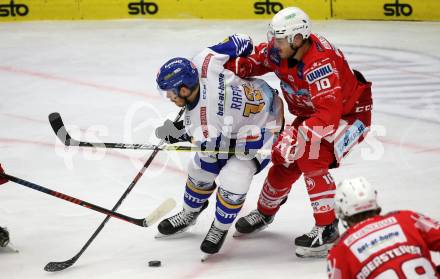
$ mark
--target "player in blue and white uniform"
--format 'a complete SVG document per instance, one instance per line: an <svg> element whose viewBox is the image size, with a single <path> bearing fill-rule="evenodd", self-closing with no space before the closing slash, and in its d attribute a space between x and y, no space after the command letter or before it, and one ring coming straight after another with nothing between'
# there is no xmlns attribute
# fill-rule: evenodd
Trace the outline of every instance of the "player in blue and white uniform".
<svg viewBox="0 0 440 279"><path fill-rule="evenodd" d="M173 124L170 120L156 130L156 135L170 143L189 141L208 150L228 150L235 147L239 152L234 154L207 152L196 152L188 167L188 176L185 188L183 208L179 213L162 221L158 226L159 236L170 236L187 230L189 226L194 225L199 214L207 207L209 197L217 189L215 218L200 248L205 254L215 254L220 250L229 229L242 207L254 175L263 169L270 162L270 154L255 153L251 156L242 156L244 150L270 149L282 125L283 115L282 102L275 91L262 79L242 79L222 66L230 59L249 55L253 48L251 39L245 35L232 35L221 43L205 49L190 60L178 57L171 59L161 67L157 77L157 83L160 90L164 91L167 97L178 106L186 108L184 120Z"/></svg>

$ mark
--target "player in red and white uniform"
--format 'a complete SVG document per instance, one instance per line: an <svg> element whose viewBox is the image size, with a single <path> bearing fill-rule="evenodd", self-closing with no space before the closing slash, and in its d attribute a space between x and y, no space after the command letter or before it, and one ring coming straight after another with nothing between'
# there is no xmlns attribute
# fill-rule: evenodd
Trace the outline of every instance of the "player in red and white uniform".
<svg viewBox="0 0 440 279"><path fill-rule="evenodd" d="M9 241L9 233L7 229L2 227L0 227L0 247L5 247L8 245ZM5 178L0 176L0 185L4 184L4 183L8 182L8 179ZM0 163L0 174L5 172L4 171L2 167Z"/></svg>
<svg viewBox="0 0 440 279"><path fill-rule="evenodd" d="M330 168L338 167L340 161L354 145L363 140L371 123L371 109L372 105L371 86L359 72L351 70L341 51L328 42L325 38L311 33L311 25L308 17L300 8L290 7L282 10L273 17L268 34L269 42L260 44L252 55L231 60L224 66L242 77L257 76L273 71L281 81L281 88L289 110L296 118L279 137L272 150L272 164L258 201L258 208L245 217L239 219L235 226L239 234L250 233L263 229L273 221L273 217L287 197L293 183L303 174L314 213L315 225L312 231L295 239L296 254L301 257L315 256L320 257L325 256L329 247L338 238L337 221L334 211L334 199L335 184L329 172Z"/></svg>
<svg viewBox="0 0 440 279"><path fill-rule="evenodd" d="M431 259L430 251L440 251L440 223L420 214L410 211L401 211L393 212L383 215L379 215L381 210L377 203L377 193L363 177L343 181L336 191L336 211L340 219L349 227L330 251L328 257L328 275L331 279L354 278L358 279L381 278L395 279L393 278L440 278L440 274Z"/></svg>
<svg viewBox="0 0 440 279"><path fill-rule="evenodd" d="M0 185L1 185L9 181L9 180L5 178L0 176ZM0 173L4 173L4 171L0 163Z"/></svg>

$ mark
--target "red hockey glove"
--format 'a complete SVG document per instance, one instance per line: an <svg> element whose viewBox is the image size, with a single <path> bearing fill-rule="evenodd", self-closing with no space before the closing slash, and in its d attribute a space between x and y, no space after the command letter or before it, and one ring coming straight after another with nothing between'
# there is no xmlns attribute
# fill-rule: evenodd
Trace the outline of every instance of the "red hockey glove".
<svg viewBox="0 0 440 279"><path fill-rule="evenodd" d="M272 147L272 159L273 164L291 164L300 156L299 152L301 151L304 146L305 142L305 137L293 126L286 126L285 130L282 132ZM300 136L298 139L298 134Z"/></svg>
<svg viewBox="0 0 440 279"><path fill-rule="evenodd" d="M224 64L224 68L229 70L233 72L238 76L242 78L248 77L251 75L252 71L252 63L248 58L240 57L239 57L234 59L230 59L229 61Z"/></svg>
<svg viewBox="0 0 440 279"><path fill-rule="evenodd" d="M8 179L4 178L0 176L0 185L5 183L8 182ZM4 173L4 171L2 167L1 168L1 163L0 166L0 173Z"/></svg>

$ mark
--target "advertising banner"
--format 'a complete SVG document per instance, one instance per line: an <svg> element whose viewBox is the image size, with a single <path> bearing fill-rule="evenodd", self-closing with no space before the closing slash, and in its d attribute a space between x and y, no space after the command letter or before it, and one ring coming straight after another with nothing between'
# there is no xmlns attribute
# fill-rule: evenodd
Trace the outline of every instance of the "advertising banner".
<svg viewBox="0 0 440 279"><path fill-rule="evenodd" d="M330 0L216 0L101 0L0 0L0 21L46 20L101 19L223 19L269 19L277 12L285 7L292 6L299 6L308 13L312 19L330 19Z"/></svg>

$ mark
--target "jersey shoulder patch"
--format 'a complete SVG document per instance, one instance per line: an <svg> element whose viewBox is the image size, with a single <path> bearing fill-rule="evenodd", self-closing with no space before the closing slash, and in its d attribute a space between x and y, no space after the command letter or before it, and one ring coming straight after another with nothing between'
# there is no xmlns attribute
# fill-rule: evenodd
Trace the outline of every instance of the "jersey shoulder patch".
<svg viewBox="0 0 440 279"><path fill-rule="evenodd" d="M204 57L202 65L201 78L207 78L208 69L211 59L214 55L211 53L209 53Z"/></svg>
<svg viewBox="0 0 440 279"><path fill-rule="evenodd" d="M330 50L334 50L334 48L330 42L324 37L320 35L317 35L317 37L320 43L325 49Z"/></svg>

